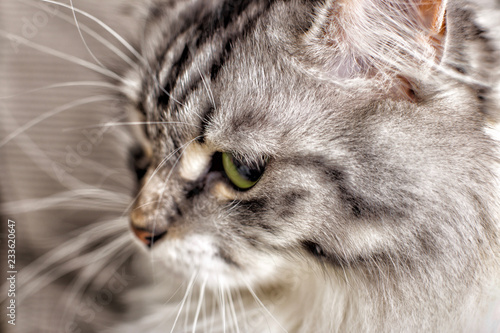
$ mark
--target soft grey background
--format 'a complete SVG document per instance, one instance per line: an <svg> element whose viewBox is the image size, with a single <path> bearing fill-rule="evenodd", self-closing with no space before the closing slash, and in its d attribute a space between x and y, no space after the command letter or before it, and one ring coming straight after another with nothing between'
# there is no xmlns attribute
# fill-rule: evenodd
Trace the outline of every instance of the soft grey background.
<svg viewBox="0 0 500 333"><path fill-rule="evenodd" d="M55 84L77 81L104 81L102 76L90 70L7 38L3 34L0 38L0 143L0 178L2 241L2 278L6 272L5 231L8 218L16 221L16 246L17 271L21 270L35 258L70 238L74 230L96 220L119 215L127 206L134 184L127 166L127 149L132 141L124 126L110 128L100 135L95 134L101 127L88 128L121 116L123 112L116 100L87 103L57 113L57 108L72 102L104 95L111 96L110 91L102 87L78 86L33 90ZM85 46L74 24L71 11L61 7L44 5L40 0L0 0L0 28L2 33L9 32L28 41L95 63ZM5 310L1 311L2 332L55 332L54 323L63 306L64 284L55 284L32 296L17 309L17 325L13 327L5 323ZM129 40L135 39L136 11L129 4L135 2L119 0L93 1L73 0L74 6L96 16ZM98 59L109 68L119 69L123 62L115 57L111 51L84 32L85 41ZM115 46L124 49L112 36L90 20L77 13L78 21L91 28ZM117 198L111 199L98 190L106 190L120 194ZM3 288L0 300L4 300L6 292Z"/></svg>

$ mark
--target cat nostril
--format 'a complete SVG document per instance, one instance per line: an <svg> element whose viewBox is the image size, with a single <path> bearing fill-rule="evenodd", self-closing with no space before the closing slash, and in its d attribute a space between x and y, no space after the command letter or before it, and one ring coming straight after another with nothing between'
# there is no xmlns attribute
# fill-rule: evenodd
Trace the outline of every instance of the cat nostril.
<svg viewBox="0 0 500 333"><path fill-rule="evenodd" d="M154 243L166 235L167 231L162 231L150 232L150 231L132 226L132 229L134 233L140 241L150 248L154 245Z"/></svg>

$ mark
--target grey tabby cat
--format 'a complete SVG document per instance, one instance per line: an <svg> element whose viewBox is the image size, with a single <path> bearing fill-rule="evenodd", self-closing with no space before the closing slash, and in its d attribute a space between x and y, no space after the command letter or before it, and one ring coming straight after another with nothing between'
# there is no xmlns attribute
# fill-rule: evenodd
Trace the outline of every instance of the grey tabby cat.
<svg viewBox="0 0 500 333"><path fill-rule="evenodd" d="M500 284L500 178L499 91L498 22L482 20L479 4L458 0L328 0L322 1L284 0L152 0L142 5L144 25L136 64L124 70L122 79L115 82L132 121L145 125L135 131L141 147L135 154L140 189L130 213L131 234L135 234L136 251L153 261L155 283L143 284L128 294L127 309L108 319L106 332L493 332L497 327ZM139 262L134 264L147 276L147 262ZM66 331L76 332L75 327L66 326Z"/></svg>
<svg viewBox="0 0 500 333"><path fill-rule="evenodd" d="M498 55L486 27L477 24L474 5L461 1L260 1L155 1L150 5L142 46L143 66L129 71L123 93L148 123L145 131L146 155L150 160L131 218L133 231L149 248L154 259L194 283L212 291L226 288L242 294L243 303L252 301L253 288L263 304L273 304L274 319L252 328L251 332L470 332L481 329L499 284L500 222L499 145L487 131L498 119ZM226 331L237 331L235 319L227 324ZM168 324L157 331L170 330Z"/></svg>

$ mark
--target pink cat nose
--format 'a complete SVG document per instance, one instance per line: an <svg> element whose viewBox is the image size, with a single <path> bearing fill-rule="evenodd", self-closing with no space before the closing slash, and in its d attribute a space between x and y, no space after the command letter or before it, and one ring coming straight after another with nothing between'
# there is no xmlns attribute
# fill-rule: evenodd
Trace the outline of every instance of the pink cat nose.
<svg viewBox="0 0 500 333"><path fill-rule="evenodd" d="M143 243L150 248L167 233L166 226L162 226L158 224L151 226L147 222L147 218L143 214L140 209L134 209L131 214L130 219L131 228L136 237Z"/></svg>
<svg viewBox="0 0 500 333"><path fill-rule="evenodd" d="M162 238L168 232L160 230L153 232L140 228L135 227L132 223L132 230L138 239L148 247L151 248L155 242Z"/></svg>

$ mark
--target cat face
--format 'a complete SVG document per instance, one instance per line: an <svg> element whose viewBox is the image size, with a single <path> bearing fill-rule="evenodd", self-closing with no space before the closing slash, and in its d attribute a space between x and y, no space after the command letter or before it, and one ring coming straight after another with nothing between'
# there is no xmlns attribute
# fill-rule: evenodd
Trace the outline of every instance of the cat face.
<svg viewBox="0 0 500 333"><path fill-rule="evenodd" d="M448 259L447 269L466 273L480 254L476 249L487 237L487 226L493 220L486 205L494 187L486 181L494 145L483 132L484 118L474 90L462 83L437 84L440 72L424 79L419 77L410 99L391 94L392 88L381 89L373 85L394 83L366 76L362 80L332 81L313 75L302 67L311 44L297 30L314 30L309 16L316 7L296 3L296 12L286 5L266 2L243 2L229 14L226 7L178 4L171 8L157 7L151 17L146 45L158 45L142 50L147 61L139 70L128 73L136 88L129 96L148 122L146 130L151 156L131 218L134 231L150 248L155 259L175 271L188 276L196 272L215 285L221 281L234 287L249 283L272 283L282 276L310 266L312 262L341 274L348 271L378 274L387 270L421 272L431 266L440 267L443 259ZM183 20L182 13L189 11L191 20ZM306 68L313 68L317 61L312 59ZM166 28L159 23L170 22Z"/></svg>

